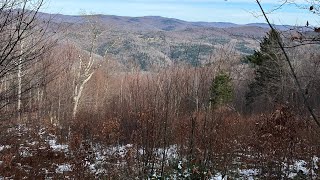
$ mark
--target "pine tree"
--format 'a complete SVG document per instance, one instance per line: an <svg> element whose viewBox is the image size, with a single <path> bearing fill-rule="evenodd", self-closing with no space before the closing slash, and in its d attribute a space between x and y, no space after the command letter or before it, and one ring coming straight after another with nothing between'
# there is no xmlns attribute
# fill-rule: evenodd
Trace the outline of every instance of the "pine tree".
<svg viewBox="0 0 320 180"><path fill-rule="evenodd" d="M215 107L219 106L217 105L222 105L227 103L231 101L233 97L233 89L231 79L229 75L223 72L221 72L213 79L211 87L211 97L210 101L212 106Z"/></svg>
<svg viewBox="0 0 320 180"><path fill-rule="evenodd" d="M273 30L271 30L268 34L263 40L260 44L260 50L254 52L254 54L246 57L247 62L254 66L255 70L255 76L254 81L249 84L249 90L246 95L247 105L249 105L253 103L257 97L263 96L270 101L282 103L284 100L284 93L286 73L285 66L284 67L285 62L277 42L279 39L281 40L279 33Z"/></svg>

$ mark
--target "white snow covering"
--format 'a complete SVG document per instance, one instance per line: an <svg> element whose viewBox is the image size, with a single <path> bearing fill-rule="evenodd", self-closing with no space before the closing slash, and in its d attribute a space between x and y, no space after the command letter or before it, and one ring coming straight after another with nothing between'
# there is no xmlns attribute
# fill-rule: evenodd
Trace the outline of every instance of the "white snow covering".
<svg viewBox="0 0 320 180"><path fill-rule="evenodd" d="M308 164L303 160L297 160L299 161L295 161L294 166L293 168L297 171L299 171L297 172L301 171L305 174L308 174L309 172L309 171L305 166Z"/></svg>
<svg viewBox="0 0 320 180"><path fill-rule="evenodd" d="M222 174L221 173L217 173L215 176L210 179L211 180L225 180L222 178Z"/></svg>
<svg viewBox="0 0 320 180"><path fill-rule="evenodd" d="M289 165L289 170L290 172L288 176L288 178L293 179L297 176L298 176L298 173L303 173L305 175L309 175L311 172L313 176L313 179L317 179L318 177L318 176L314 171L314 169L318 169L319 168L317 164L319 162L319 158L315 156L312 158L312 162L314 167L311 171L306 166L309 164L306 161L302 160L296 160L293 165ZM288 166L287 164L284 164L284 168L285 170Z"/></svg>
<svg viewBox="0 0 320 180"><path fill-rule="evenodd" d="M126 155L129 149L133 147L133 145L132 144L128 144L126 145L121 145L109 147L106 148L106 152L104 152L108 155L117 155L122 158L124 158ZM99 155L100 157L100 154Z"/></svg>
<svg viewBox="0 0 320 180"><path fill-rule="evenodd" d="M317 165L319 161L319 157L315 156L313 158L313 164L315 168L315 169L319 169L318 165Z"/></svg>
<svg viewBox="0 0 320 180"><path fill-rule="evenodd" d="M249 178L249 179L251 178L254 179L251 177L259 174L259 170L255 169L239 169L239 174L241 174L241 175Z"/></svg>
<svg viewBox="0 0 320 180"><path fill-rule="evenodd" d="M0 152L4 150L4 149L8 149L12 147L8 145L0 145Z"/></svg>
<svg viewBox="0 0 320 180"><path fill-rule="evenodd" d="M50 146L53 150L54 151L60 151L67 152L68 150L68 145L64 145L58 144L57 143L55 139L51 140L49 140L49 144Z"/></svg>
<svg viewBox="0 0 320 180"><path fill-rule="evenodd" d="M33 156L32 153L31 153L29 148L28 147L20 146L19 151L20 155L23 157L29 157Z"/></svg>
<svg viewBox="0 0 320 180"><path fill-rule="evenodd" d="M179 161L178 165L178 169L180 169L181 171L182 167L182 161Z"/></svg>
<svg viewBox="0 0 320 180"><path fill-rule="evenodd" d="M73 171L72 170L72 169L70 164L61 164L63 165L58 165L58 166L55 171L57 172L55 173L60 173Z"/></svg>

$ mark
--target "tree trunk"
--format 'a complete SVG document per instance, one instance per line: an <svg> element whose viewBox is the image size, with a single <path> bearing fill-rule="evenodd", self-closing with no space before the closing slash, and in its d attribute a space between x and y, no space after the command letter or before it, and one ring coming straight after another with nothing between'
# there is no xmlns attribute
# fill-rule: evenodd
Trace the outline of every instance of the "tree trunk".
<svg viewBox="0 0 320 180"><path fill-rule="evenodd" d="M76 113L77 113L80 100L85 84L90 80L94 72L93 72L88 75L87 75L85 79L81 82L80 86L79 88L77 84L75 90L74 102L73 113L73 115L72 113L74 119L76 117Z"/></svg>
<svg viewBox="0 0 320 180"><path fill-rule="evenodd" d="M22 63L23 59L22 61L23 47L23 42L21 42L21 44L20 49L21 47L20 53L20 57L18 63L18 69L17 73L18 83L18 90L17 94L18 98L17 103L18 122L21 122L21 108L22 102L21 102L22 86Z"/></svg>

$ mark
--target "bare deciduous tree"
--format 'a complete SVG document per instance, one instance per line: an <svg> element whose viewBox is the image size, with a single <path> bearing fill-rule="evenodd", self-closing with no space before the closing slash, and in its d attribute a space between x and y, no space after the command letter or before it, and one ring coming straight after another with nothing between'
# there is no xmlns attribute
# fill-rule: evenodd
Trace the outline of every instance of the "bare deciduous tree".
<svg viewBox="0 0 320 180"><path fill-rule="evenodd" d="M4 84L4 88L1 88L0 93L0 102L1 104L0 109L16 102L16 110L18 113L18 119L20 119L22 108L22 95L27 92L33 87L36 87L40 83L33 81L27 82L26 76L35 76L35 74L29 74L35 72L35 70L29 71L29 69L35 69L33 65L41 60L40 56L50 49L54 43L49 39L53 36L47 30L50 20L39 20L39 9L44 5L44 0L5 0L0 2L0 78Z"/></svg>

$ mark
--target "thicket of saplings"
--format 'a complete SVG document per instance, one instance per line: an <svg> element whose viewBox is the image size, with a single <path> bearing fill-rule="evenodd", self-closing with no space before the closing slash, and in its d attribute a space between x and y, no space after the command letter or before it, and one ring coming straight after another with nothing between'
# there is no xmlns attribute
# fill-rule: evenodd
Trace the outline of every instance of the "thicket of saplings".
<svg viewBox="0 0 320 180"><path fill-rule="evenodd" d="M91 56L71 45L59 45L42 55L38 61L24 73L22 85L21 109L18 113L15 93L16 72L9 73L1 83L0 91L4 93L4 105L1 109L1 144L6 145L1 151L0 176L16 178L42 178L46 177L65 178L98 178L117 179L154 177L161 178L173 178L206 179L219 173L234 178L242 177L241 170L255 170L254 176L261 178L287 178L292 173L297 173L297 177L312 178L319 173L319 161L315 162L315 157L320 155L319 129L310 117L281 52L275 45L273 37L278 35L272 32L261 42L261 50L250 56L246 57L231 53L217 59L211 63L195 67L184 64L141 72L138 67L130 70L120 70L119 65L111 60L100 59L90 80L85 86L79 102L79 107L74 116L74 98L81 71ZM319 55L308 46L288 49L298 77L303 86L308 98L308 102L315 112L319 113L320 96ZM299 160L304 160L310 173L292 172L292 166ZM50 139L56 139L59 144L68 145L66 149L56 150L50 144ZM73 170L57 173L58 164L67 164ZM36 79L43 84L30 87ZM83 56L83 64L79 66L79 55ZM116 148L124 153L109 153ZM103 161L96 161L103 156ZM90 167L94 162L96 167ZM19 121L16 114L20 114Z"/></svg>

